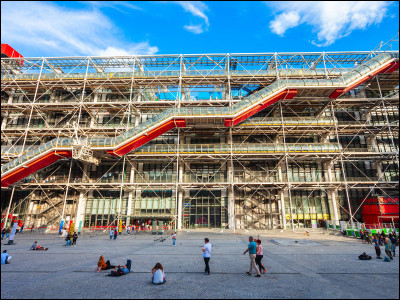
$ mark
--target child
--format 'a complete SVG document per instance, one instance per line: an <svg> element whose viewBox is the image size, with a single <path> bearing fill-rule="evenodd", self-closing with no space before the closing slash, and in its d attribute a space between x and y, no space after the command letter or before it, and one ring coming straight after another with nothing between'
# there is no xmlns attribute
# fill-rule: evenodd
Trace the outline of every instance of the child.
<svg viewBox="0 0 400 300"><path fill-rule="evenodd" d="M157 285L158 284L162 284L166 282L165 275L163 269L163 265L162 267L161 263L157 263L151 271L153 275L152 278L152 283Z"/></svg>

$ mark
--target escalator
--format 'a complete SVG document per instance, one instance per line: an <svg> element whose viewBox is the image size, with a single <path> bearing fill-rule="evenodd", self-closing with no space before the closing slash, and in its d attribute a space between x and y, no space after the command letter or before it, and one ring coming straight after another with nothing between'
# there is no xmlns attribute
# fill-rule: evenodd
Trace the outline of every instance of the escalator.
<svg viewBox="0 0 400 300"><path fill-rule="evenodd" d="M129 130L118 136L113 138L106 137L82 138L75 140L71 138L56 138L38 147L28 149L19 157L1 167L1 186L6 187L43 168L60 159L71 157L76 144L86 144L92 150L100 150L119 157L143 145L162 134L174 128L186 127L186 120L198 120L206 118L222 119L226 127L234 126L276 102L285 99L291 99L302 90L319 89L323 95L332 98L336 98L356 87L380 73L390 73L398 69L399 65L397 54L383 53L362 64L345 74L335 79L280 79L245 98L231 107L217 107L171 108L134 128ZM302 73L301 69L291 71Z"/></svg>

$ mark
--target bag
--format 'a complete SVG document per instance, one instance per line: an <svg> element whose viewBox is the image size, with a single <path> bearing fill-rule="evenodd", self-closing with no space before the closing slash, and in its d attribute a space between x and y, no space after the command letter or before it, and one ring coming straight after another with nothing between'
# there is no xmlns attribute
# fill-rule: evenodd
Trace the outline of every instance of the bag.
<svg viewBox="0 0 400 300"><path fill-rule="evenodd" d="M385 256L384 261L386 262L390 262L391 261L389 257L387 256Z"/></svg>
<svg viewBox="0 0 400 300"><path fill-rule="evenodd" d="M115 271L111 271L111 276L113 277L122 276L123 274L122 268L118 267L119 268Z"/></svg>
<svg viewBox="0 0 400 300"><path fill-rule="evenodd" d="M371 256L367 255L366 254L365 252L358 257L360 260L370 260L373 258Z"/></svg>

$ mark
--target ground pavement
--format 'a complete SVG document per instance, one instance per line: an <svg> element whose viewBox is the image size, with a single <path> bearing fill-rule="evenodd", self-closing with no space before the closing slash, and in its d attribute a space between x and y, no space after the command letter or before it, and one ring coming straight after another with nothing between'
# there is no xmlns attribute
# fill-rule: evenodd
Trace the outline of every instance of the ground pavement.
<svg viewBox="0 0 400 300"><path fill-rule="evenodd" d="M170 235L164 242L153 241L161 237L148 234L130 236L123 234L115 241L109 239L108 233L99 234L83 233L79 238L76 247L64 247L65 242L57 235L45 235L26 232L16 236L15 245L1 245L1 251L7 249L12 258L11 264L1 266L1 298L154 298L338 298L399 298L399 257L388 263L376 259L373 245L362 244L360 240L323 233L313 233L308 237L293 232L267 231L252 233L262 240L264 251L263 262L268 271L259 278L248 276L245 272L249 270L249 254L243 255L248 243L248 233L244 234L221 233L216 231L192 231L177 233L177 246L173 247ZM125 264L128 257L132 260L132 273L119 277L107 277L108 271L95 272L97 259L102 254L114 264ZM158 261L164 265L167 283L159 286L152 285L150 270ZM205 237L209 238L213 246L210 264L211 276L204 275L204 264L201 251ZM48 251L32 251L28 250L35 240L49 249ZM365 252L374 258L369 261L360 261L357 256Z"/></svg>

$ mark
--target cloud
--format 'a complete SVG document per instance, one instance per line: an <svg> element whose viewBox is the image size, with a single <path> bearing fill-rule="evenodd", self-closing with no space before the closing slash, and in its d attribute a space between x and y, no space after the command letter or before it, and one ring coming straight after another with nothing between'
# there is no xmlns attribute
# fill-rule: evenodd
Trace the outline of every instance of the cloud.
<svg viewBox="0 0 400 300"><path fill-rule="evenodd" d="M186 12L190 12L193 16L198 17L204 20L205 26L206 24L205 30L208 30L209 25L209 21L207 16L204 12L208 10L208 6L204 3L200 1L171 1L181 6ZM191 25L185 25L184 28L189 31L196 34L200 34L200 33L204 32L202 25L197 25L195 26Z"/></svg>
<svg viewBox="0 0 400 300"><path fill-rule="evenodd" d="M199 25L193 26L185 25L184 27L186 30L191 32L197 34L203 33L204 31L201 24Z"/></svg>
<svg viewBox="0 0 400 300"><path fill-rule="evenodd" d="M269 2L267 5L271 6L275 12L275 18L269 24L271 31L276 34L283 36L288 29L296 27L303 23L311 26L314 33L316 33L316 38L312 43L318 46L327 46L332 44L337 40L348 35L353 31L359 29L364 29L373 24L379 24L386 15L387 9L391 2L387 1L321 1L317 2L311 1L301 1L297 2Z"/></svg>
<svg viewBox="0 0 400 300"><path fill-rule="evenodd" d="M100 8L112 8L124 13L127 13L127 11L123 9L119 8L121 6L125 8L138 10L142 10L143 9L139 7L135 5L134 5L127 1L78 1L81 3L95 7Z"/></svg>
<svg viewBox="0 0 400 300"><path fill-rule="evenodd" d="M2 42L21 47L29 47L34 49L38 49L46 55L58 56L69 55L95 56L104 54L115 55L122 53L126 55L143 54L153 54L157 52L158 48L154 46L150 46L148 42L131 43L123 41L116 26L103 14L97 9L72 9L59 6L53 3L45 2L3 2L1 4L1 36Z"/></svg>

